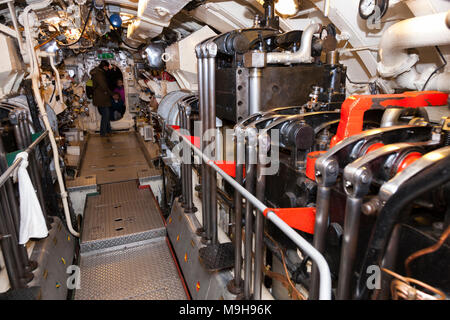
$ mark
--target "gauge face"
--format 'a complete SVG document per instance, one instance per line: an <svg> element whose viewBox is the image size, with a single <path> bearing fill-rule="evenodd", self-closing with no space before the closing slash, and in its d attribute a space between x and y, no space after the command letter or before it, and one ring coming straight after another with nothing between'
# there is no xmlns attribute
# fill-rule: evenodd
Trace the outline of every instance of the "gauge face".
<svg viewBox="0 0 450 320"><path fill-rule="evenodd" d="M361 17L361 18L366 19L372 15L375 11L376 6L378 1L374 0L360 0L359 9L359 13Z"/></svg>

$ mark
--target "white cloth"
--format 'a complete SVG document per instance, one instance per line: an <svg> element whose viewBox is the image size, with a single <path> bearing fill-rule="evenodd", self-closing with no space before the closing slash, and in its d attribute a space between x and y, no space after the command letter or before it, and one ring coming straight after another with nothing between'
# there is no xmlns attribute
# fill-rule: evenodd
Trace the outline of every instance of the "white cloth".
<svg viewBox="0 0 450 320"><path fill-rule="evenodd" d="M26 244L30 238L44 238L48 236L48 231L43 213L40 204L28 173L26 169L28 165L28 153L22 152L15 157L23 159L16 171L14 175L14 181L18 179L20 200L20 221L19 240L19 244Z"/></svg>

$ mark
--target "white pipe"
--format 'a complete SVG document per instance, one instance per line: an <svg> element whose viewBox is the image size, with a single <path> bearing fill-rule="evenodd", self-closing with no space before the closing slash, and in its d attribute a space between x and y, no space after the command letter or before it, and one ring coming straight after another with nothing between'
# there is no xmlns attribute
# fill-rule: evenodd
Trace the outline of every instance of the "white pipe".
<svg viewBox="0 0 450 320"><path fill-rule="evenodd" d="M404 72L408 71L416 64L419 59L417 54L409 54L405 49L412 48L417 48L431 46L446 45L450 44L450 30L446 24L446 18L450 11L407 19L390 26L382 35L379 48L380 61L377 68L379 73L382 77L395 77Z"/></svg>
<svg viewBox="0 0 450 320"><path fill-rule="evenodd" d="M284 51L286 52L271 52L267 53L267 64L281 64L304 63L309 63L313 61L311 54L312 42L313 34L320 31L321 25L316 23L310 25L303 31L301 40L301 44L300 49L296 52Z"/></svg>
<svg viewBox="0 0 450 320"><path fill-rule="evenodd" d="M59 71L57 69L55 65L55 53L40 52L40 55L49 57L51 66L55 74L56 82L56 87L58 91L58 94L60 98L60 103L64 106L63 109L64 111L67 107L67 105L65 104L62 92L62 86L61 84Z"/></svg>
<svg viewBox="0 0 450 320"><path fill-rule="evenodd" d="M12 0L7 3L10 13L14 28L17 34L18 35L16 35L19 46L20 51L23 56L25 52L24 46L21 35L17 20L17 18L14 5L13 0Z"/></svg>
<svg viewBox="0 0 450 320"><path fill-rule="evenodd" d="M74 230L72 225L67 197L68 197L67 192L66 192L60 166L58 149L52 128L48 119L43 99L42 98L39 87L39 67L36 54L34 50L29 22L29 14L31 10L41 9L49 6L52 1L50 0L46 0L44 1L27 6L24 11L24 25L27 47L30 58L31 75L33 91L45 126L48 132L53 154L55 169L57 176L67 225L70 232L74 237L80 237L79 233Z"/></svg>

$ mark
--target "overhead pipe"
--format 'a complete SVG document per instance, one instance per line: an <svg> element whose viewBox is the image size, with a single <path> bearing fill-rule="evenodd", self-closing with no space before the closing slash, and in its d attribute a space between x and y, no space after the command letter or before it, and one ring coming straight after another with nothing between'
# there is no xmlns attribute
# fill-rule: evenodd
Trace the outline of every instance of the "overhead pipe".
<svg viewBox="0 0 450 320"><path fill-rule="evenodd" d="M28 52L30 55L30 61L32 85L33 90L45 127L48 132L49 139L51 144L55 168L56 173L64 210L67 226L70 233L74 236L78 237L81 235L76 231L74 230L72 225L69 206L67 199L68 195L65 189L64 181L61 170L58 149L53 131L49 121L43 99L42 98L39 87L39 67L36 54L34 50L33 39L31 32L29 14L31 10L36 10L45 8L49 6L52 0L46 0L41 2L32 4L26 7L23 12L24 18L24 26L26 38L26 43Z"/></svg>
<svg viewBox="0 0 450 320"><path fill-rule="evenodd" d="M408 53L406 49L446 45L450 44L450 30L446 24L446 20L450 11L435 14L411 18L396 23L389 27L382 35L379 46L379 51L380 61L378 64L377 69L380 75L385 78L396 78L396 85L404 88L415 89L421 89L429 75L424 73L419 73L414 67L419 60L419 56L414 53ZM450 79L447 73L442 73L433 77L427 86L428 90L450 91Z"/></svg>
<svg viewBox="0 0 450 320"><path fill-rule="evenodd" d="M313 35L319 32L321 28L321 24L316 23L311 24L303 31L301 41L301 45L299 50L295 52L286 51L284 52L268 52L266 55L266 60L267 64L283 64L306 63L310 63L314 60L311 55L312 43Z"/></svg>

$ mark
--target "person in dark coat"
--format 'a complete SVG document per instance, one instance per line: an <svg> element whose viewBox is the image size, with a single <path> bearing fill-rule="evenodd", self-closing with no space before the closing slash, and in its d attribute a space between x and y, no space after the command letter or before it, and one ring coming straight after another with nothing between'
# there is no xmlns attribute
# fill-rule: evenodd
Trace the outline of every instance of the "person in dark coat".
<svg viewBox="0 0 450 320"><path fill-rule="evenodd" d="M93 104L98 108L101 118L100 135L105 136L111 133L110 116L110 112L112 92L109 88L106 75L107 70L109 70L109 64L106 60L102 60L99 65L91 71L91 75L93 83Z"/></svg>

